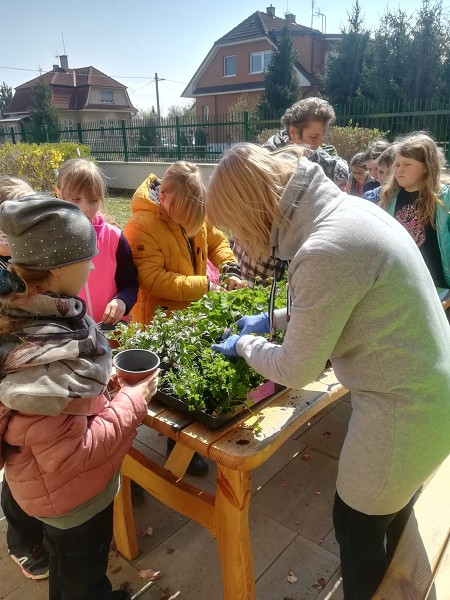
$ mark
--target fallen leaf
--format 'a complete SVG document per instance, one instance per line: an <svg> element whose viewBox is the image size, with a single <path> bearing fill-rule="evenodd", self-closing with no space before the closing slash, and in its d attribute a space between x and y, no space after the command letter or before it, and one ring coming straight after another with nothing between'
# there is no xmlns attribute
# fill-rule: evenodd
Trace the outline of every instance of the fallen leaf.
<svg viewBox="0 0 450 600"><path fill-rule="evenodd" d="M289 583L293 584L294 583L297 581L298 581L298 579L292 570L289 570L288 573L287 579Z"/></svg>
<svg viewBox="0 0 450 600"><path fill-rule="evenodd" d="M331 437L331 433L327 431L323 433L323 437L327 438Z"/></svg>
<svg viewBox="0 0 450 600"><path fill-rule="evenodd" d="M154 580L159 579L162 575L161 571L155 571L151 569L147 569L145 570L141 570L138 575L138 577L144 579L153 581Z"/></svg>
<svg viewBox="0 0 450 600"><path fill-rule="evenodd" d="M154 535L154 530L151 528L153 527L149 527L145 530L141 529L137 529L137 535L140 537L145 537L146 535L150 536Z"/></svg>
<svg viewBox="0 0 450 600"><path fill-rule="evenodd" d="M175 552L175 550L171 548L167 548L166 550L166 554L169 555Z"/></svg>
<svg viewBox="0 0 450 600"><path fill-rule="evenodd" d="M310 454L305 452L303 453L302 453L300 458L302 459L300 460L309 460L310 458Z"/></svg>
<svg viewBox="0 0 450 600"><path fill-rule="evenodd" d="M326 539L326 537L322 538L321 537L319 544L321 545L325 543Z"/></svg>
<svg viewBox="0 0 450 600"><path fill-rule="evenodd" d="M324 589L327 583L325 579L321 578L319 578L316 583L311 586L314 588L320 590Z"/></svg>
<svg viewBox="0 0 450 600"><path fill-rule="evenodd" d="M288 484L286 483L282 483L281 485L282 487L287 488L288 486Z"/></svg>
<svg viewBox="0 0 450 600"><path fill-rule="evenodd" d="M320 491L314 491L314 494L317 495L321 495L322 492Z"/></svg>

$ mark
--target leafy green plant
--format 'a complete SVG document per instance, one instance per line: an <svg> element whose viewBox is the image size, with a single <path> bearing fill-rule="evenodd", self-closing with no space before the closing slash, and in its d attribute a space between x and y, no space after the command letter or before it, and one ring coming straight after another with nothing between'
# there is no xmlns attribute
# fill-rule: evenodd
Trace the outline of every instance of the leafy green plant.
<svg viewBox="0 0 450 600"><path fill-rule="evenodd" d="M157 310L151 325L143 326L137 323L119 325L115 337L119 342L119 350L138 348L153 350L160 357L162 372L160 378L159 389L163 392L186 402L190 410L200 409L215 415L232 412L235 407L246 403L246 398L249 391L262 383L263 378L249 367L243 359L228 358L211 350L211 345L221 339L226 329L231 333L237 333L235 323L242 316L249 314L256 314L267 310L269 294L269 288L256 287L252 289L242 289L226 293L218 292L210 292L184 310L176 311L168 318L162 310ZM284 306L286 295L286 283L278 284L276 303L277 309Z"/></svg>

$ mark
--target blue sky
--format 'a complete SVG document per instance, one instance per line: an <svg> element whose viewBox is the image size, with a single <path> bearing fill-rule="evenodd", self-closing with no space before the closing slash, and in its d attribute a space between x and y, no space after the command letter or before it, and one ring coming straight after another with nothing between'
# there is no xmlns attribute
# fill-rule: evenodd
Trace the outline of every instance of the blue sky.
<svg viewBox="0 0 450 600"><path fill-rule="evenodd" d="M13 9L14 16L8 17L8 23L3 19L7 11L3 6L4 0L0 4L2 15L0 66L0 81L14 87L38 75L38 67L49 71L57 61L56 55L64 53L62 31L70 67L94 66L127 86L133 104L140 109L147 109L156 104L155 73L166 80L159 83L160 101L162 115L170 106L187 103L180 95L215 41L257 10L264 11L270 3L263 0L230 0L218 2L214 0L127 0L76 0L72 2L49 0L16 0ZM318 10L326 16L326 33L338 33L347 20L347 12L352 8L352 0L314 0L314 13ZM272 0L278 17L288 12L295 13L298 23L311 26L311 0L283 2ZM361 0L366 26L371 27L376 25L387 3ZM421 0L404 0L388 4L392 8L401 8L410 13L422 5ZM323 18L315 16L314 27L321 30Z"/></svg>

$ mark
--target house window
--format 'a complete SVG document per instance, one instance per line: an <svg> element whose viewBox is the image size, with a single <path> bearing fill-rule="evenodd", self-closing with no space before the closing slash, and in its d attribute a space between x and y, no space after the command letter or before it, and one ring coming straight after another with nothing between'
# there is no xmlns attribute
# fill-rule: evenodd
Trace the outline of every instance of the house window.
<svg viewBox="0 0 450 600"><path fill-rule="evenodd" d="M236 56L225 56L224 59L224 77L227 77L236 76Z"/></svg>
<svg viewBox="0 0 450 600"><path fill-rule="evenodd" d="M110 104L114 103L114 99L113 92L112 90L101 89L100 92L101 99L101 103L106 103Z"/></svg>
<svg viewBox="0 0 450 600"><path fill-rule="evenodd" d="M263 51L261 52L256 52L250 53L250 74L254 74L261 73L266 71L269 65L270 61L272 57L272 51Z"/></svg>

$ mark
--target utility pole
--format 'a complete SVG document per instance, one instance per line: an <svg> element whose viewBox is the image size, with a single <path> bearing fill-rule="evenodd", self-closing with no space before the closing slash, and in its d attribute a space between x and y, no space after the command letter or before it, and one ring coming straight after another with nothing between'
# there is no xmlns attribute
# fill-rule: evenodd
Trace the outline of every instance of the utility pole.
<svg viewBox="0 0 450 600"><path fill-rule="evenodd" d="M159 121L161 117L160 112L159 91L158 84L159 81L163 81L166 79L160 78L159 78L157 73L155 73L156 96L157 106L157 113L158 119Z"/></svg>

